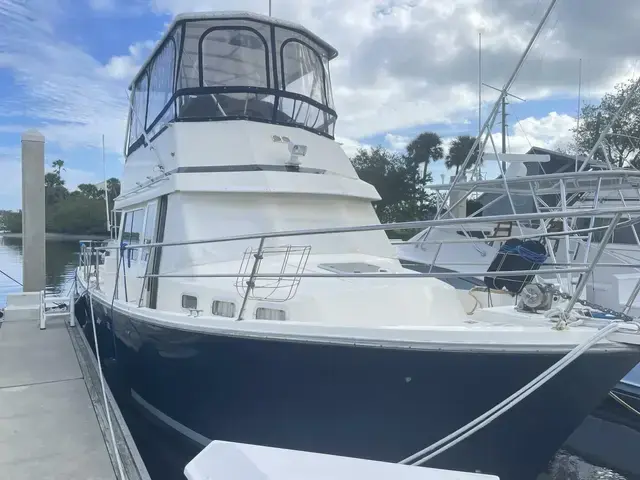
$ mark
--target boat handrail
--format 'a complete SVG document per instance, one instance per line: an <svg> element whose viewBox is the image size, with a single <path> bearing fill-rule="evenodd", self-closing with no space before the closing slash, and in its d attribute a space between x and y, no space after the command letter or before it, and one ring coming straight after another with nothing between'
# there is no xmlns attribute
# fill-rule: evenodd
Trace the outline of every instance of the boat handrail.
<svg viewBox="0 0 640 480"><path fill-rule="evenodd" d="M148 249L155 251L156 248L247 240L259 240L258 249L245 252L245 256L254 258L251 271L227 273L154 273L145 272L137 277L143 279L143 287L147 280L153 278L180 278L235 277L237 284L246 284L241 312L238 318L242 320L242 313L257 279L292 279L298 282L302 278L394 278L431 277L440 279L462 277L509 277L525 275L554 275L560 280L560 274L567 274L569 279L567 283L570 296L564 312L568 315L585 288L589 277L602 255L607 244L611 238L623 215L627 215L634 225L640 218L631 219L631 214L640 214L640 206L619 208L600 208L555 212L526 213L485 217L472 217L428 220L424 221L297 230L248 234L197 240L190 240L129 245L124 243L112 246L84 244L81 256L89 265L95 256L94 275L99 286L99 256L96 252L117 249L123 259L125 250ZM430 268L428 272L335 272L327 273L305 272L304 269L289 273L283 270L277 273L263 273L258 271L259 265L268 249L265 245L266 239L342 233L388 230L421 229L445 225L464 223L472 224L505 220L542 220L552 218L583 217L593 217L612 214L612 221L607 225L601 241L591 262L585 265L557 268L555 264L536 265L526 270L461 272L463 271L434 271ZM574 233L570 228L553 234L570 236ZM573 274L579 274L577 285L573 288ZM89 278L91 269L87 265L85 275ZM486 239L473 239L485 243ZM536 234L531 237L545 236L543 234ZM448 243L444 239L441 244ZM499 239L504 242L504 236Z"/></svg>
<svg viewBox="0 0 640 480"><path fill-rule="evenodd" d="M595 217L609 215L613 217L634 214L640 214L640 205L618 208L603 208L548 212L513 214L506 214L482 217L444 218L429 220L414 221L339 227L330 227L311 229L288 230L235 235L231 236L169 242L161 242L142 244L131 244L109 247L103 249L138 249L156 247L180 246L248 240L253 240L327 234L376 231L423 229L448 225L474 224L490 222L526 220L537 220L578 217ZM549 232L546 236L569 236L574 234L574 230L559 232ZM640 218L632 220L633 223L640 222ZM475 239L481 243L487 239ZM545 236L541 234L530 236ZM499 239L504 240L505 236ZM614 223L619 224L619 220Z"/></svg>
<svg viewBox="0 0 640 480"><path fill-rule="evenodd" d="M586 234L598 231L603 231L608 228L608 224L601 226L597 226L581 229L573 229L569 231L547 232L533 231L527 234L481 237L483 238L468 236L457 238L450 238L445 241L441 240L428 240L407 241L399 243L391 241L395 244L409 245L438 244L446 243L448 244L483 243L495 241L504 241L512 239L546 238L564 237L568 236L572 237L577 235ZM616 228L630 227L640 223L640 218L627 221L619 222Z"/></svg>

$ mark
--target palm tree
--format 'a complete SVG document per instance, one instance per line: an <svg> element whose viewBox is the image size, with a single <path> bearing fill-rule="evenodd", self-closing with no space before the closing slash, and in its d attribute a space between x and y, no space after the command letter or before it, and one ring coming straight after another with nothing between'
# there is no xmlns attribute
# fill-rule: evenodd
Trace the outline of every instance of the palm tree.
<svg viewBox="0 0 640 480"><path fill-rule="evenodd" d="M61 174L61 172L64 166L64 161L60 159L59 159L52 162L52 166L54 170L54 171L59 177Z"/></svg>
<svg viewBox="0 0 640 480"><path fill-rule="evenodd" d="M446 158L445 165L448 169L455 167L455 173L457 175L465 160L468 154L471 150L476 140L476 137L466 135L462 135L455 138L452 142ZM476 146L476 149L465 169L466 170L472 168L476 163L478 159L478 149Z"/></svg>
<svg viewBox="0 0 640 480"><path fill-rule="evenodd" d="M430 161L435 161L443 158L444 154L442 146L442 141L439 135L434 132L423 132L411 141L406 147L407 155L415 164L424 163L423 172L423 179L425 179L427 174L427 168Z"/></svg>

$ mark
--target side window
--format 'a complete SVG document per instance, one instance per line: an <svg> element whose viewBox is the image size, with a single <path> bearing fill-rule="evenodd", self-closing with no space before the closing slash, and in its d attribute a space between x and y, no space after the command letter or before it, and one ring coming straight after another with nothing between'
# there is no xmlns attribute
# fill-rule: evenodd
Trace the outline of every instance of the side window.
<svg viewBox="0 0 640 480"><path fill-rule="evenodd" d="M171 98L173 91L175 64L175 45L173 39L169 39L160 52L154 61L151 70L149 86L149 93L148 108L146 124L147 128L151 126ZM164 116L166 120L173 118L173 111L171 107ZM159 121L154 130L159 129L165 122Z"/></svg>
<svg viewBox="0 0 640 480"><path fill-rule="evenodd" d="M143 244L149 244L154 242L154 238L156 222L157 205L156 201L148 205L147 209L147 213L144 232ZM149 258L150 254L150 249L144 249L142 253L142 261L146 262Z"/></svg>
<svg viewBox="0 0 640 480"><path fill-rule="evenodd" d="M284 41L281 52L282 58L282 67L281 76L284 84L283 87L287 91L303 95L326 105L328 104L326 92L326 76L322 60L319 54L313 49L300 41L294 40Z"/></svg>
<svg viewBox="0 0 640 480"><path fill-rule="evenodd" d="M129 244L132 245L140 244L142 238L143 232L144 217L145 211L144 209L140 209L132 212L131 226L130 239ZM140 250L138 249L133 249L131 254L131 258L134 262L138 258Z"/></svg>
<svg viewBox="0 0 640 480"><path fill-rule="evenodd" d="M148 78L146 73L137 81L132 96L130 115L129 146L130 147L143 135L146 113L148 86Z"/></svg>
<svg viewBox="0 0 640 480"><path fill-rule="evenodd" d="M124 243L129 244L131 239L131 228L132 212L127 212L124 216L124 220L122 224L122 231L121 242Z"/></svg>

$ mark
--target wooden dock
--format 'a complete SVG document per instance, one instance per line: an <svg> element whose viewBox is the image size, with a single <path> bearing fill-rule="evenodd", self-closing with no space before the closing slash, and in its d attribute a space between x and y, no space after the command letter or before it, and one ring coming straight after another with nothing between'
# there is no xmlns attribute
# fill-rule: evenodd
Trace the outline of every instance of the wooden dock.
<svg viewBox="0 0 640 480"><path fill-rule="evenodd" d="M148 480L149 476L123 419L107 386L107 406L104 401L96 361L80 328L70 326L67 318L61 316L47 321L46 329L40 330L37 315L5 316L5 321L0 324L0 467L1 477L14 480L23 479L80 479L105 480L120 479L117 455L127 480ZM116 441L114 446L106 415L109 408Z"/></svg>

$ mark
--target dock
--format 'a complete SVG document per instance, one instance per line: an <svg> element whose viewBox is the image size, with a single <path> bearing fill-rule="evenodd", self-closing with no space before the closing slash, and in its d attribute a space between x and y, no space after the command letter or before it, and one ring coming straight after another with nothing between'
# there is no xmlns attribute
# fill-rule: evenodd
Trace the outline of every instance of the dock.
<svg viewBox="0 0 640 480"><path fill-rule="evenodd" d="M82 331L70 318L74 311L70 307L66 313L52 315L46 322L46 327L41 330L40 306L27 303L35 294L15 294L9 296L4 320L0 325L0 471L5 479L68 479L117 480L121 479L118 457L126 480L149 480L148 473L114 399L107 387L105 404L96 360ZM107 416L108 410L115 435L115 449Z"/></svg>

